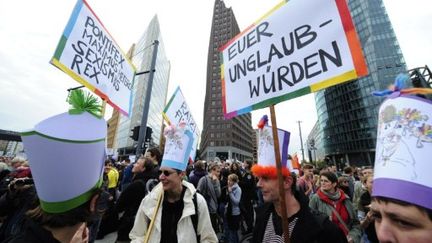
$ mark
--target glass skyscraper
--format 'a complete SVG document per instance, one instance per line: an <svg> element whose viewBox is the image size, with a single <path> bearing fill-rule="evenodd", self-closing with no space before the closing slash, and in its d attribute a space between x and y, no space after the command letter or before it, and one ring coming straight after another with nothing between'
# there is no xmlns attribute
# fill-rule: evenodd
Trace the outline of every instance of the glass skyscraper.
<svg viewBox="0 0 432 243"><path fill-rule="evenodd" d="M393 29L382 0L347 0L353 20L362 45L363 52L368 66L369 74L363 78L339 85L331 87L316 93L315 98L319 124L322 134L323 147L328 158L342 167L345 163L352 165L367 165L374 164L378 110L383 98L371 96L371 92L385 89L394 82L395 77L402 72L406 72L406 65Z"/></svg>
<svg viewBox="0 0 432 243"><path fill-rule="evenodd" d="M207 160L213 160L216 156L223 160L230 159L244 160L245 159L252 159L253 155L253 150L252 137L254 133L251 123L251 113L233 118L229 120L224 120L222 108L222 102L221 97L222 91L220 73L220 55L219 48L240 32L236 19L231 8L227 8L222 0L216 0L214 7L208 54L206 89L204 108L204 114L203 131L201 136L200 153L201 158Z"/></svg>
<svg viewBox="0 0 432 243"><path fill-rule="evenodd" d="M149 24L145 32L133 49L132 61L137 68L137 72L149 71L152 58L155 39L159 41L154 75L148 115L147 126L152 128L152 138L149 146L158 146L161 137L163 121L162 112L166 104L170 67L170 63L166 56L164 45L160 31L159 21L156 15ZM133 97L132 110L129 118L121 115L117 130L115 147L119 150L119 155L133 153L132 150L136 142L130 139L131 131L135 126L139 126L141 122L143 112L144 102L148 84L149 73L136 76L133 91Z"/></svg>

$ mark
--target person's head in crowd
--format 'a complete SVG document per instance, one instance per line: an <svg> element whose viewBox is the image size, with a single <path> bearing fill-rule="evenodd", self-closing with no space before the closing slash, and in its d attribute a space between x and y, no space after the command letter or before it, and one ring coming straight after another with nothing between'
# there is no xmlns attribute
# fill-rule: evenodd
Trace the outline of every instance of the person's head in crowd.
<svg viewBox="0 0 432 243"><path fill-rule="evenodd" d="M26 163L26 159L20 156L16 156L18 157L14 157L11 161L11 165L13 170L15 170L19 168L25 161Z"/></svg>
<svg viewBox="0 0 432 243"><path fill-rule="evenodd" d="M233 185L238 183L239 179L237 175L235 174L230 174L228 177L228 184L229 186L233 186Z"/></svg>
<svg viewBox="0 0 432 243"><path fill-rule="evenodd" d="M430 138L432 123L432 104L430 100L405 94L411 89L404 89L403 84L410 80L410 76L401 74L397 77L393 90L387 90L376 94L391 94L381 105L379 113L373 185L372 194L371 212L375 218L375 226L379 242L414 242L418 243L431 242L432 236L432 178L430 174L432 167L431 159L432 155L432 145ZM414 89L415 92L431 93L432 89Z"/></svg>
<svg viewBox="0 0 432 243"><path fill-rule="evenodd" d="M334 173L332 172L322 172L320 175L320 180L321 190L329 193L333 193L336 192L338 184L338 179Z"/></svg>
<svg viewBox="0 0 432 243"><path fill-rule="evenodd" d="M210 172L212 176L214 176L218 178L220 177L221 169L220 163L214 162L213 163L209 165L209 172Z"/></svg>
<svg viewBox="0 0 432 243"><path fill-rule="evenodd" d="M230 167L230 173L239 173L240 171L240 167L238 163L234 161L233 161Z"/></svg>
<svg viewBox="0 0 432 243"><path fill-rule="evenodd" d="M366 167L362 170L361 174L364 178L365 177L370 175L373 175L373 169L370 167Z"/></svg>
<svg viewBox="0 0 432 243"><path fill-rule="evenodd" d="M111 160L107 159L104 161L104 172L107 173L113 168L113 164Z"/></svg>
<svg viewBox="0 0 432 243"><path fill-rule="evenodd" d="M327 166L323 166L320 170L318 174L322 174L321 173L329 171L329 167Z"/></svg>
<svg viewBox="0 0 432 243"><path fill-rule="evenodd" d="M231 166L231 162L229 161L224 161L224 168L229 170Z"/></svg>
<svg viewBox="0 0 432 243"><path fill-rule="evenodd" d="M338 177L338 188L339 188L344 191L346 195L349 195L349 182L347 177L345 176L342 176Z"/></svg>
<svg viewBox="0 0 432 243"><path fill-rule="evenodd" d="M329 167L328 168L328 169L330 172L337 173L337 166L333 164Z"/></svg>
<svg viewBox="0 0 432 243"><path fill-rule="evenodd" d="M195 162L194 166L194 170L197 171L205 171L205 163L201 160L199 160Z"/></svg>
<svg viewBox="0 0 432 243"><path fill-rule="evenodd" d="M82 90L74 90L69 97L69 102L72 106L68 112L51 117L40 122L31 130L21 133L23 143L29 162L40 205L28 212L29 216L39 225L52 232L59 230L66 234L73 232L82 227L83 223L88 221L97 211L97 201L99 197L105 156L105 140L107 133L107 125L100 112L102 107L98 104L97 99L90 95L86 96Z"/></svg>
<svg viewBox="0 0 432 243"><path fill-rule="evenodd" d="M343 170L345 175L347 175L352 176L353 174L353 168L349 166L348 166L343 169L345 170Z"/></svg>
<svg viewBox="0 0 432 243"><path fill-rule="evenodd" d="M280 203L279 187L279 183L277 177L273 175L273 173L268 174L262 171L259 172L253 169L254 174L258 179L257 187L259 187L262 193L264 201L267 202ZM288 175L284 174L283 177L283 184L286 195L294 195L296 185L295 184L293 176L289 174Z"/></svg>
<svg viewBox="0 0 432 243"><path fill-rule="evenodd" d="M131 162L129 158L127 158L123 160L121 164L126 167L131 163L129 162Z"/></svg>
<svg viewBox="0 0 432 243"><path fill-rule="evenodd" d="M141 156L133 166L132 171L134 174L141 173L145 171L150 171L154 168L154 164L152 160L143 156Z"/></svg>
<svg viewBox="0 0 432 243"><path fill-rule="evenodd" d="M146 152L144 156L148 158L152 159L155 165L160 165L160 164L162 160L162 155L159 149L160 148L154 147L153 148L149 148Z"/></svg>
<svg viewBox="0 0 432 243"><path fill-rule="evenodd" d="M339 188L341 186L347 186L348 184L348 178L345 176L341 176L339 177L338 178L338 184Z"/></svg>
<svg viewBox="0 0 432 243"><path fill-rule="evenodd" d="M303 173L304 177L308 178L312 178L313 177L313 173L314 169L313 165L309 164L304 164L302 168Z"/></svg>
<svg viewBox="0 0 432 243"><path fill-rule="evenodd" d="M364 177L363 176L362 182L364 186L370 194L372 193L373 179L373 174L370 174L368 175Z"/></svg>
<svg viewBox="0 0 432 243"><path fill-rule="evenodd" d="M251 160L245 160L243 163L243 168L248 171L251 169L253 164Z"/></svg>

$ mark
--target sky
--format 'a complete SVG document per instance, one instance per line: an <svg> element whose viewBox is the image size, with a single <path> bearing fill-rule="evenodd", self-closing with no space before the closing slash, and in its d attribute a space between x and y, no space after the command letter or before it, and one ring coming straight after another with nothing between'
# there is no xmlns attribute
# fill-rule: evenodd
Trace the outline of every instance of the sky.
<svg viewBox="0 0 432 243"><path fill-rule="evenodd" d="M68 88L81 85L49 63L76 1L72 0L56 0L20 1L0 0L0 129L18 131L31 128L40 121L50 116L67 111L68 107L66 100ZM167 56L171 63L168 97L172 95L176 87L180 86L199 128L202 129L206 76L206 65L214 0L209 0L155 1L141 0L88 0L89 4L122 50L126 52L132 44L137 42L144 32L152 18L157 13ZM383 0L409 69L427 65L432 66L432 2L428 0ZM317 118L314 96L312 94L280 103L275 106L278 127L291 132L289 153L300 152L300 142L299 129L297 121L301 121L301 130L304 143ZM241 31L247 27L280 2L280 0L224 0L226 6L232 7ZM255 129L259 119L265 114L270 114L269 107L252 112L252 125ZM108 109L105 117L109 118L112 112Z"/></svg>

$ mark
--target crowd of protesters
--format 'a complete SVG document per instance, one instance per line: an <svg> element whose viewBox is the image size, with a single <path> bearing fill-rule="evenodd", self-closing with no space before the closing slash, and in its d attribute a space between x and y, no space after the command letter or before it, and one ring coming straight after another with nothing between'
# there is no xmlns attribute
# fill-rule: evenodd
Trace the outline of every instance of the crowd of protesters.
<svg viewBox="0 0 432 243"><path fill-rule="evenodd" d="M260 185L256 177L250 171L253 164L251 161L207 161L199 160L188 166L183 179L189 181L205 199L210 217L211 226L221 242L239 242L238 236L250 234L254 230L255 209L262 205ZM378 242L373 225L373 218L369 210L371 201L372 177L372 170L369 166L362 169L355 169L348 167L341 173L335 170L334 166L318 169L312 165L304 163L296 182L295 192L300 193L312 209L319 211L331 217L331 221L347 236L350 242ZM159 181L159 169L162 157L158 148L152 148L132 164L128 158L118 162L108 158L105 162L103 190L105 194L98 207L103 213L100 218L96 218L89 224L90 230L90 242L102 238L109 233L117 231L117 242L130 242L129 234L133 227L138 209L143 199ZM1 158L5 162L0 162L1 184L0 216L2 217L2 225L0 229L0 237L2 241L18 233L26 211L32 208L36 193L31 183L24 185L17 185L20 178L31 178L31 172L25 159L18 157L13 159Z"/></svg>
<svg viewBox="0 0 432 243"><path fill-rule="evenodd" d="M432 114L431 103L418 97L401 96L397 89L386 93L396 92L391 98L384 101L380 111L375 162L373 167L355 168L348 166L339 170L333 164L318 168L311 164L303 163L297 174L290 170L286 159L277 166L266 116L260 122L259 143L261 147L257 161L218 160L187 163L193 142L184 122L167 127L164 132L166 141L163 153L157 148L151 148L133 162L126 158L117 161L105 155L107 125L100 115L97 100L79 90L72 91L67 101L71 104L70 111L46 119L37 124L33 130L21 134L27 157L0 157L0 242L16 243L49 242L93 242L112 232L117 234L116 242L159 242L163 243L182 242L247 242L285 242L289 239L291 243L308 242L334 243L413 242L420 243L432 241L432 184L429 173L432 167L429 161L432 149L432 124L428 121Z"/></svg>

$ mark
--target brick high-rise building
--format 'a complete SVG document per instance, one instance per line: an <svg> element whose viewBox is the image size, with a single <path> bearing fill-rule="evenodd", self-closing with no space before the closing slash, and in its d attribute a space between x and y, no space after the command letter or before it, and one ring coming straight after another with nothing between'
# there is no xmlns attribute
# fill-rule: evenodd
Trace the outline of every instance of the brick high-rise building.
<svg viewBox="0 0 432 243"><path fill-rule="evenodd" d="M245 159L252 159L253 153L252 135L254 135L254 131L251 125L251 113L233 118L229 120L224 120L221 101L222 93L220 67L220 55L219 48L240 32L239 28L232 9L225 6L224 2L220 0L215 0L213 15L208 55L206 89L204 109L204 120L200 148L200 158L207 160L213 160L216 156L223 160L230 159L236 159L242 161Z"/></svg>

